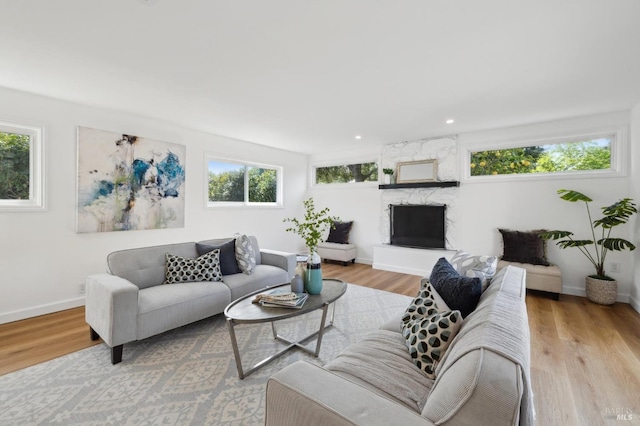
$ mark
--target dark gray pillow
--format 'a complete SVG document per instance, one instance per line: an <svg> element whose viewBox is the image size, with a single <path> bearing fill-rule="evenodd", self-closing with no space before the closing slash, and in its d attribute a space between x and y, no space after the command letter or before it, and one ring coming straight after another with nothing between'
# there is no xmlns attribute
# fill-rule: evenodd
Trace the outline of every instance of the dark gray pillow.
<svg viewBox="0 0 640 426"><path fill-rule="evenodd" d="M219 245L212 245L196 243L196 248L199 256L207 253L217 248L220 249L220 266L222 275L230 275L240 273L242 272L238 266L235 255L235 240L231 240Z"/></svg>
<svg viewBox="0 0 640 426"><path fill-rule="evenodd" d="M523 263L548 266L550 265L546 258L546 241L539 236L540 233L545 232L545 230L524 231L515 231L504 229L499 229L503 240L503 253L502 260Z"/></svg>
<svg viewBox="0 0 640 426"><path fill-rule="evenodd" d="M333 227L330 229L328 237L326 241L329 242L343 244L349 244L349 235L353 224L353 220L348 222L334 222Z"/></svg>
<svg viewBox="0 0 640 426"><path fill-rule="evenodd" d="M480 278L461 276L443 256L437 262L433 268L430 277L430 282L432 286L438 293L451 310L459 310L463 317L465 317L475 310L482 293L482 284Z"/></svg>

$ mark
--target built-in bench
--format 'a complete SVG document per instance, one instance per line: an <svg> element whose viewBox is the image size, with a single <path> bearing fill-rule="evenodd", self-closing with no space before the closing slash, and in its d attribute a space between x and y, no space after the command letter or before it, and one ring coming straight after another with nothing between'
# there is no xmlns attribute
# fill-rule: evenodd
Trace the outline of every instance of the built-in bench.
<svg viewBox="0 0 640 426"><path fill-rule="evenodd" d="M357 249L355 244L344 244L328 242L322 242L318 244L317 253L325 261L330 260L342 262L345 267L350 263L354 263L357 255Z"/></svg>
<svg viewBox="0 0 640 426"><path fill-rule="evenodd" d="M498 270L510 265L522 268L526 270L526 288L529 289L552 293L555 300L559 300L559 295L562 291L562 276L560 268L555 265L546 266L500 260L498 261Z"/></svg>

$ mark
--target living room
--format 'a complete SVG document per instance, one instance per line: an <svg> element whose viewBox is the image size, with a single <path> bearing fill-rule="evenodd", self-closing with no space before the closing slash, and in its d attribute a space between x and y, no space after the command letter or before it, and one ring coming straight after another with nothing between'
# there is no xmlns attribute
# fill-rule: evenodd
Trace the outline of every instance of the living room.
<svg viewBox="0 0 640 426"><path fill-rule="evenodd" d="M0 73L0 121L35 124L44 129L44 206L40 211L0 211L1 246L0 325L84 305L81 287L88 275L105 271L106 254L123 249L243 234L259 236L262 247L293 252L305 251L301 238L285 231L284 219L302 214L302 201L310 197L342 219L355 221L350 240L358 247L357 263L374 264L374 248L387 242L386 206L377 183L357 185L311 185L314 166L371 161L380 162L379 168L397 166L382 157L386 145L425 143L449 137L454 157L444 158L435 150L415 159L436 159L450 165L442 179L461 181L459 187L450 190L456 200L449 212L448 249L498 256L503 252L498 227L517 230L570 229L583 233L584 211L559 199L556 190L564 188L582 191L594 199L594 207L606 206L626 196L640 201L640 65L632 50L640 41L631 17L638 7L621 1L622 13L605 2L592 2L601 15L617 22L611 46L588 46L580 53L599 52L598 60L606 61L571 90L588 93L564 101L550 93L569 83L566 73L518 91L512 97L528 95L530 104L546 96L552 101L540 103L545 109L520 108L517 118L506 117L515 99L497 94L516 87L515 82L503 89L493 79L470 99L455 93L459 113L451 126L443 122L449 115L447 99L437 99L443 107L424 111L388 110L389 117L405 116L397 124L382 114L376 117L388 127L402 127L408 121L439 120L433 127L412 127L410 131L377 131L376 140L358 126L359 114L354 115L342 140L316 139L306 145L298 132L293 134L301 149L263 142L285 138L277 124L295 120L285 115L264 120L272 125L240 130L254 113L243 110L244 90L260 91L260 75L245 75L250 64L238 59L238 86L233 90L234 104L218 105L216 99L197 100L191 85L180 95L160 87L166 84L145 73L133 76L105 57L105 74L83 73L82 50L63 47L52 53L42 41L47 31L55 31L55 25L46 25L46 12L34 13L44 33L16 33L8 24L0 33L0 45L11 60L24 63L25 68L6 66ZM76 233L78 126L136 135L186 145L185 225L181 228L125 232ZM468 176L468 152L478 149L495 149L511 143L536 142L602 132L619 132L620 169L604 178L600 175L558 178L475 180ZM233 160L282 166L282 205L275 208L210 208L206 202L206 158L210 155ZM640 251L611 253L606 264L619 263L619 272L610 272L618 281L617 301L640 311ZM582 296L590 265L578 251L562 250L549 242L548 259L562 270L564 295ZM524 81L554 74L554 66L541 67L530 74L519 68L507 69ZM52 14L68 26L91 15L77 4L76 12ZM640 223L635 217L616 235L638 243ZM135 17L167 7L166 1L159 0L150 6L133 0ZM215 112L227 109L241 111L236 123L221 123ZM315 102L294 96L287 99L294 106L277 110L281 115ZM484 104L501 104L504 117L484 116ZM312 121L299 116L300 123L320 121L343 123L337 116L326 118L314 110ZM166 106L149 115L143 107L175 103L182 109L181 115ZM475 55L472 62L455 61L457 73L463 66L472 69L484 58ZM31 13L11 5L17 22L23 22ZM98 87L111 85L114 96L103 102ZM581 56L576 67L564 64L573 73L589 61ZM57 79L58 72L72 74L71 82ZM402 79L402 73L393 72L380 79ZM165 55L163 47L155 47L148 55ZM462 121L475 114L473 127ZM417 97L429 98L429 91L423 91ZM586 15L593 21L599 13L593 12ZM458 76L473 79L471 71ZM364 51L373 54L375 47L368 46ZM156 60L151 67L161 67L162 61ZM413 54L426 46L412 47ZM345 52L336 59L345 59L350 52ZM257 98L246 98L248 106ZM403 105L397 99L389 105ZM511 44L504 49L513 53ZM353 139L362 132L362 140ZM357 8L349 9L356 17Z"/></svg>

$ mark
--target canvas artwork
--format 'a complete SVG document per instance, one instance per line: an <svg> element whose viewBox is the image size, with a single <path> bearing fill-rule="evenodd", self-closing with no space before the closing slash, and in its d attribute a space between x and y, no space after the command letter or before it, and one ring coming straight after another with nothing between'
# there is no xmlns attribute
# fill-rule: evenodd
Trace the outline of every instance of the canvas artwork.
<svg viewBox="0 0 640 426"><path fill-rule="evenodd" d="M78 184L77 233L125 231L184 227L185 199L184 195L186 146L178 144L165 142L142 137L83 127L78 127Z"/></svg>

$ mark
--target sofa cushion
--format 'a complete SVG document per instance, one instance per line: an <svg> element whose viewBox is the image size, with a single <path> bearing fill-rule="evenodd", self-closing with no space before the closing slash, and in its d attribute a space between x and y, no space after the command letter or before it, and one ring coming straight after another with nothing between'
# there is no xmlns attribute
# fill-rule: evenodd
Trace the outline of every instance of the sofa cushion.
<svg viewBox="0 0 640 426"><path fill-rule="evenodd" d="M473 278L461 276L446 259L443 257L438 260L431 273L429 281L433 287L444 300L449 307L454 310L459 310L463 318L470 314L476 307L482 293L482 289L481 280L476 277Z"/></svg>
<svg viewBox="0 0 640 426"><path fill-rule="evenodd" d="M222 275L230 275L242 272L238 266L235 254L235 241L232 239L222 244L216 245L212 245L200 243L196 243L196 247L199 255L205 254L217 248L220 249L220 266Z"/></svg>
<svg viewBox="0 0 640 426"><path fill-rule="evenodd" d="M514 262L527 263L531 264L548 266L549 264L546 258L546 241L539 236L540 233L545 232L545 230L524 231L516 231L504 229L498 229L502 236L503 244L503 253L502 260Z"/></svg>
<svg viewBox="0 0 640 426"><path fill-rule="evenodd" d="M249 275L254 271L256 264L256 257L255 252L253 246L249 237L245 235L241 235L235 239L235 254L238 266L243 273Z"/></svg>
<svg viewBox="0 0 640 426"><path fill-rule="evenodd" d="M235 300L247 294L264 288L268 286L278 285L290 282L290 278L287 271L279 267L263 264L265 265L256 265L252 275L247 275L242 273L223 276L222 280L230 288L232 300Z"/></svg>
<svg viewBox="0 0 640 426"><path fill-rule="evenodd" d="M343 222L335 221L329 232L328 237L325 241L329 242L341 244L349 244L349 235L354 221Z"/></svg>
<svg viewBox="0 0 640 426"><path fill-rule="evenodd" d="M189 258L166 253L166 271L164 284L170 284L184 282L221 281L222 279L219 262L219 248L196 258Z"/></svg>
<svg viewBox="0 0 640 426"><path fill-rule="evenodd" d="M486 289L491 279L496 273L498 260L496 256L480 256L470 254L462 250L458 250L455 254L449 261L456 271L461 275L468 277L477 277L481 279L483 292Z"/></svg>
<svg viewBox="0 0 640 426"><path fill-rule="evenodd" d="M404 338L412 360L420 370L424 372L428 378L435 379L435 369L445 353L451 342L461 327L462 321L462 317L459 311L449 311L447 312L437 312L427 317L417 318L404 325L402 332Z"/></svg>
<svg viewBox="0 0 640 426"><path fill-rule="evenodd" d="M170 253L181 256L194 258L198 256L195 243L191 242L127 249L110 253L107 257L107 264L108 272L125 279L136 285L140 289L161 285L164 281L166 273L166 253Z"/></svg>
<svg viewBox="0 0 640 426"><path fill-rule="evenodd" d="M416 366L411 360L405 345L404 339L400 333L384 330L378 330L371 333L360 341L349 346L333 359L326 364L324 368L359 384L376 393L384 396L405 406L418 413L422 411L434 381L427 378Z"/></svg>

